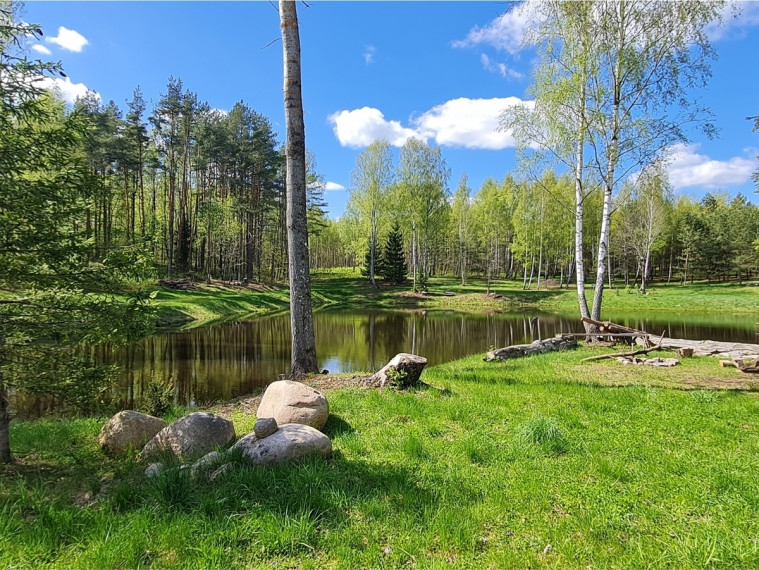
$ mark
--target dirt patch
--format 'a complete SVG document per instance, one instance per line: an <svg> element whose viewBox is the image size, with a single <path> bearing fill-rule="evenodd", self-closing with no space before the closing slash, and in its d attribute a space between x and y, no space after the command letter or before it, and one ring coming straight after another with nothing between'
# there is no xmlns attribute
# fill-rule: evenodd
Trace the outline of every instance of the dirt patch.
<svg viewBox="0 0 759 570"><path fill-rule="evenodd" d="M255 415L260 404L263 393L263 388L258 394L248 394L208 408L208 411L225 418L229 418L233 413L238 412ZM340 376L318 375L303 380L302 383L324 392L346 388L357 387L362 387L361 382L366 376Z"/></svg>
<svg viewBox="0 0 759 570"><path fill-rule="evenodd" d="M481 295L482 299L489 300L502 300L503 296L499 294L493 293L486 293Z"/></svg>
<svg viewBox="0 0 759 570"><path fill-rule="evenodd" d="M618 363L604 362L573 366L571 370L575 371L589 383L605 386L653 386L687 390L694 389L704 389L750 391L759 391L759 378L755 378L750 375L742 374L736 370L734 375L725 375L703 371L688 370L678 366L670 368L638 367L624 366ZM715 358L715 367L717 362Z"/></svg>
<svg viewBox="0 0 759 570"><path fill-rule="evenodd" d="M427 299L431 297L430 293L425 294L420 292L408 291L403 291L405 292L400 292L395 295L400 298L413 299Z"/></svg>

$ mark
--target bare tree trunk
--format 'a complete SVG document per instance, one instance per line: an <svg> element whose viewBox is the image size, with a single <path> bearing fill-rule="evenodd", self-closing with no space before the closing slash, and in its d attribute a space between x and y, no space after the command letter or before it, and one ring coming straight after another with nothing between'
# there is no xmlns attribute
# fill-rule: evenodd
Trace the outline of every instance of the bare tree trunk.
<svg viewBox="0 0 759 570"><path fill-rule="evenodd" d="M283 50L284 70L284 97L286 132L286 171L287 217L290 292L291 350L292 378L299 378L308 373L318 373L311 299L307 223L306 190L305 132L302 103L299 29L295 2L291 0L280 0L279 5Z"/></svg>

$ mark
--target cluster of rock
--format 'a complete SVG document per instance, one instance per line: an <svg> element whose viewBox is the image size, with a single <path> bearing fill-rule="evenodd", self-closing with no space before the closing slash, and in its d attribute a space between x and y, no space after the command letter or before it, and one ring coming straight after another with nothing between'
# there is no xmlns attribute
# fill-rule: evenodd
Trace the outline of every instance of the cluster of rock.
<svg viewBox="0 0 759 570"><path fill-rule="evenodd" d="M193 476L218 466L208 477L212 480L229 469L232 464L224 463L225 453L218 451L228 448L235 440L234 426L231 421L207 412L194 412L169 424L158 418L129 410L117 413L102 428L99 437L100 446L109 453L118 454L140 449L140 459L147 461L156 461L167 456L174 456ZM240 438L230 449L241 451L241 457L254 465L275 465L285 461L313 454L328 457L332 451L331 440L320 431L326 423L329 415L328 401L322 393L301 383L286 380L271 383L262 398L253 432ZM146 476L158 475L164 468L163 463L157 462L147 466Z"/></svg>
<svg viewBox="0 0 759 570"><path fill-rule="evenodd" d="M232 422L208 412L195 412L181 418L170 424L158 418L130 410L119 412L104 425L99 436L99 443L104 450L113 454L120 454L132 450L141 450L139 456L142 461L155 461L146 468L146 476L159 475L166 467L159 460L171 455L183 465L179 469L189 469L192 477L203 471L212 480L229 470L233 464L226 461L225 449L239 453L244 460L256 465L272 465L313 454L326 457L332 453L331 439L321 432L329 418L329 407L326 397L318 391L301 383L288 380L280 380L269 385L260 402L253 431L237 440ZM418 384L427 359L416 355L402 353L397 355L381 370L364 380L364 385L374 387L394 386L404 388Z"/></svg>

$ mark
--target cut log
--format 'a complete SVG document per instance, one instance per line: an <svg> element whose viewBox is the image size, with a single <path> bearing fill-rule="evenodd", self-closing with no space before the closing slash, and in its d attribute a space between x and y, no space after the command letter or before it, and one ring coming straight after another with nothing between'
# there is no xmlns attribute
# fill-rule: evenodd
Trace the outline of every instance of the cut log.
<svg viewBox="0 0 759 570"><path fill-rule="evenodd" d="M676 353L677 357L682 358L689 358L693 356L693 349L691 348L682 347L682 348L677 349Z"/></svg>
<svg viewBox="0 0 759 570"><path fill-rule="evenodd" d="M521 357L539 354L549 352L573 349L577 347L577 340L569 336L557 335L556 337L544 340L537 340L530 344L515 345L502 348L488 352L486 357L482 359L487 362Z"/></svg>

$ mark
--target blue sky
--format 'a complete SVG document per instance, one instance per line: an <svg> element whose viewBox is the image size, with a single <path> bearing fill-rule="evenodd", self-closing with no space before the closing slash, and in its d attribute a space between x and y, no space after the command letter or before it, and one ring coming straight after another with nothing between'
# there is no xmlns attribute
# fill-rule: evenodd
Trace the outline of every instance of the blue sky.
<svg viewBox="0 0 759 570"><path fill-rule="evenodd" d="M497 114L510 100L525 99L535 53L518 49L523 22L508 13L507 2L315 2L299 4L307 146L316 154L318 172L324 176L331 217L338 217L344 209L356 156L372 140L382 137L399 147L408 136L421 136L440 146L451 172L450 189L454 189L464 172L475 191L488 176L500 179L515 169L515 152L509 135L494 132ZM277 3L261 2L27 2L22 18L41 25L46 36L31 52L43 58L61 61L69 78L59 86L68 99L88 88L123 108L138 84L148 102L158 100L172 74L214 108L228 110L240 99L268 118L283 139L282 60ZM694 133L691 145L680 149L670 168L670 178L676 192L699 197L709 191L741 192L758 201L749 175L759 167L759 137L746 117L759 114L759 77L750 64L759 53L759 3L739 3L743 13L711 31L718 56L708 88L694 95L712 109L721 136L713 142Z"/></svg>

